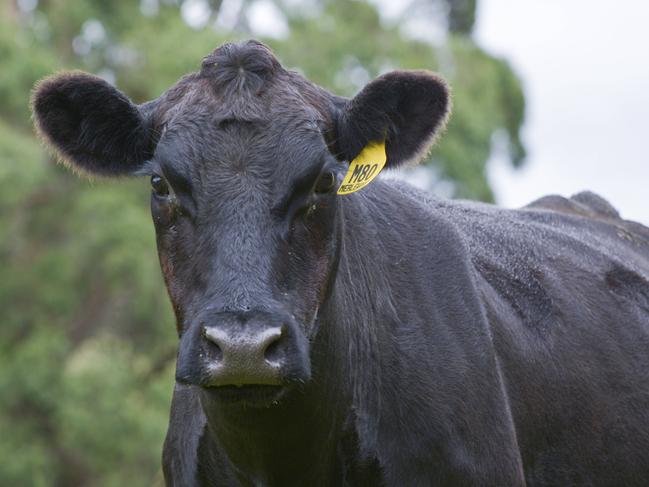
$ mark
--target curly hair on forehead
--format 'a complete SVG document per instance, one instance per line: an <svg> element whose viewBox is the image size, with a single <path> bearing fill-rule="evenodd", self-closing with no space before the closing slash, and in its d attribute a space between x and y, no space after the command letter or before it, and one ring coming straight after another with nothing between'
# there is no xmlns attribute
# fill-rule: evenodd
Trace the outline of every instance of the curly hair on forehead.
<svg viewBox="0 0 649 487"><path fill-rule="evenodd" d="M276 73L282 70L280 63L266 46L256 41L248 41L244 43L228 43L221 46L203 59L200 75L201 77L210 79L216 89L228 92L258 94L263 90L265 85L273 78Z"/></svg>

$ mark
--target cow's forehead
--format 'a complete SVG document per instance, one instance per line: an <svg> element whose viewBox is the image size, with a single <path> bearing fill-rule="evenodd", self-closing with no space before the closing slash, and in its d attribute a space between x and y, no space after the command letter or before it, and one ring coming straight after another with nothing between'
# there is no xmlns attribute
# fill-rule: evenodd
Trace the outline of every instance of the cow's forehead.
<svg viewBox="0 0 649 487"><path fill-rule="evenodd" d="M158 106L158 117L160 122L166 123L180 113L190 110L202 112L208 110L212 116L219 119L247 121L264 120L273 120L279 118L321 118L324 109L321 90L297 73L286 70L266 47L258 43L252 41L244 44L226 44L220 47L204 58L200 70L185 76L165 93L161 97Z"/></svg>
<svg viewBox="0 0 649 487"><path fill-rule="evenodd" d="M191 172L194 178L217 180L233 172L238 173L260 174L275 181L278 176L288 180L291 172L301 172L310 165L315 163L326 150L325 139L320 129L326 125L328 111L326 100L315 86L296 73L284 70L267 48L253 42L240 45L224 45L205 58L200 71L184 77L161 97L157 107L156 124L159 128L161 153L167 155L166 163L179 164L178 169Z"/></svg>
<svg viewBox="0 0 649 487"><path fill-rule="evenodd" d="M191 75L182 79L159 98L155 108L155 125L168 129L171 124L185 123L194 124L220 123L224 121L255 122L281 122L285 125L294 121L299 124L310 123L322 123L322 111L306 102L299 90L299 86L293 86L290 78L270 85L261 93L254 95L245 91L232 91L225 88L216 89L211 80Z"/></svg>
<svg viewBox="0 0 649 487"><path fill-rule="evenodd" d="M231 187L233 178L248 181L260 188L271 188L281 193L283 187L291 184L295 176L309 171L311 167L321 163L328 150L318 122L313 115L302 111L301 116L291 116L285 111L267 119L244 120L237 118L227 118L201 107L202 111L194 110L179 113L168 122L159 141L155 156L166 172L174 171L201 183L204 189L226 186Z"/></svg>

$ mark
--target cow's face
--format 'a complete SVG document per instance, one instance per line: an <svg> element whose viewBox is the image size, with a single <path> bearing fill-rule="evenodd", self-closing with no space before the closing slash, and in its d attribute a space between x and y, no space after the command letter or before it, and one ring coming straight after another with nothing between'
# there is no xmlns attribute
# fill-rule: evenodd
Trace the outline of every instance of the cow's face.
<svg viewBox="0 0 649 487"><path fill-rule="evenodd" d="M310 381L310 344L318 331L318 312L334 283L342 233L342 196L336 194L347 164L370 142L386 141L387 165L396 166L424 152L447 115L448 99L444 83L428 72L394 72L373 81L352 100L334 97L294 73L284 70L264 45L253 42L223 46L204 59L200 72L185 77L158 99L138 107L101 79L77 72L46 79L36 89L33 103L36 125L44 138L68 164L84 172L105 175L131 174L151 177L151 208L162 269L177 317L180 340L176 380L201 386L223 401L240 399L268 404L296 384Z"/></svg>
<svg viewBox="0 0 649 487"><path fill-rule="evenodd" d="M335 271L339 234L336 217L338 202L336 192L341 164L332 156L319 129L318 113L301 106L294 100L286 100L289 109L268 105L270 117L246 118L221 111L218 101L208 100L192 101L168 119L149 165L152 186L151 207L157 234L159 255L171 298L178 315L178 324L181 337L177 371L177 380L207 386L276 385L308 381L310 377L308 342L316 330L318 311ZM210 82L199 81L202 92Z"/></svg>

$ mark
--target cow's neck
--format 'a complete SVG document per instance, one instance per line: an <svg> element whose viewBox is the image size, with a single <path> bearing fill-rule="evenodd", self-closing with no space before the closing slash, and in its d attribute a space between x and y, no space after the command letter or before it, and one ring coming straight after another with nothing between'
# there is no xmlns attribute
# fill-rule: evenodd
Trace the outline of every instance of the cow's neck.
<svg viewBox="0 0 649 487"><path fill-rule="evenodd" d="M326 331L334 331L327 339L331 342L328 353L336 358L329 363L330 371L336 365L336 372L332 374L341 385L348 398L344 438L348 470L345 474L353 479L352 484L360 483L379 486L380 466L377 449L379 425L382 407L381 396L385 389L393 389L396 385L387 383L388 375L384 373L384 367L393 367L395 363L387 363L394 354L389 348L394 345L388 328L396 319L391 288L393 278L383 264L383 260L390 257L383 246L391 229L385 228L376 219L377 211L364 199L353 195L345 200L341 213L343 221L340 256L335 283L325 312L329 322L324 325Z"/></svg>

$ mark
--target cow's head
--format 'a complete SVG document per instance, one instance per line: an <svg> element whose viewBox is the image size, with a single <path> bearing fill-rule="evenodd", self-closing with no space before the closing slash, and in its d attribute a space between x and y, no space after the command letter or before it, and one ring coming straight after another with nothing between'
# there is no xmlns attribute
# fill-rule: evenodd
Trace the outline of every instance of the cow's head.
<svg viewBox="0 0 649 487"><path fill-rule="evenodd" d="M248 391L269 391L262 396L270 401L292 384L310 380L310 343L318 330L318 311L334 281L341 236L341 199L336 192L349 162L370 142L385 141L388 168L415 159L427 149L448 114L447 87L436 75L421 71L396 71L377 78L350 100L331 95L293 72L285 70L266 47L254 41L223 45L204 59L200 71L185 77L156 100L138 106L101 78L78 72L53 76L37 85L33 98L34 119L39 133L65 163L79 172L103 176L137 175L151 177L151 211L156 230L160 262L176 315L180 340L176 380L209 388L224 398L239 398Z"/></svg>

